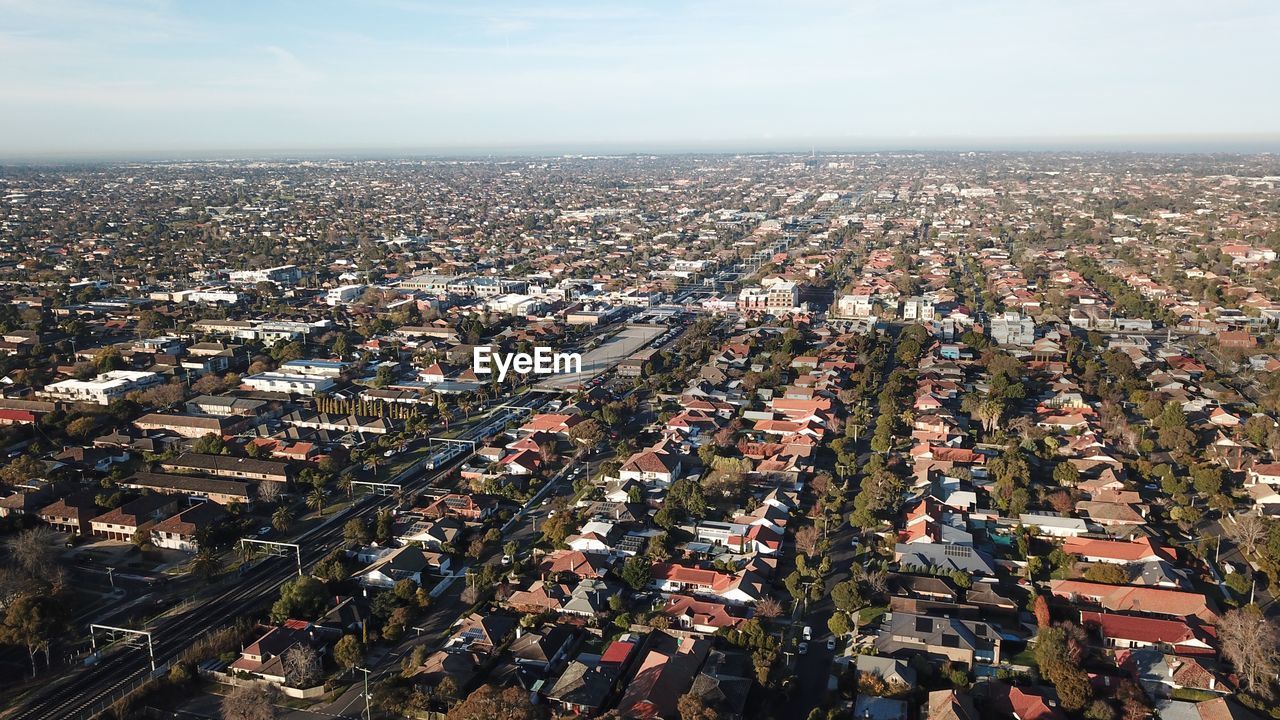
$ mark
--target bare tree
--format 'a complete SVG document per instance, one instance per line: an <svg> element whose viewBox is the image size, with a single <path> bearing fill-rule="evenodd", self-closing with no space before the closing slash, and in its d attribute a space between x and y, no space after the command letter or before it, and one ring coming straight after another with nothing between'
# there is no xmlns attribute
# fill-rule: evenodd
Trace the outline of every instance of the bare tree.
<svg viewBox="0 0 1280 720"><path fill-rule="evenodd" d="M796 531L795 536L795 541L796 547L807 555L811 557L815 554L819 534L816 527L810 525Z"/></svg>
<svg viewBox="0 0 1280 720"><path fill-rule="evenodd" d="M264 502L274 502L279 499L282 494L283 488L283 483L264 481L258 484L257 491L257 495L260 500Z"/></svg>
<svg viewBox="0 0 1280 720"><path fill-rule="evenodd" d="M57 537L55 532L44 526L37 526L22 532L7 542L9 551L18 565L32 575L36 576L47 572L55 557Z"/></svg>
<svg viewBox="0 0 1280 720"><path fill-rule="evenodd" d="M297 688L305 688L314 686L319 680L321 676L321 660L318 652L310 646L298 644L286 651L283 660L286 679L289 686Z"/></svg>
<svg viewBox="0 0 1280 720"><path fill-rule="evenodd" d="M778 600L771 596L764 596L755 606L755 615L766 618L774 618L780 616L783 611L782 605Z"/></svg>
<svg viewBox="0 0 1280 720"><path fill-rule="evenodd" d="M222 699L221 713L224 720L273 720L276 715L274 702L278 697L278 689L266 683L252 683L236 687Z"/></svg>
<svg viewBox="0 0 1280 720"><path fill-rule="evenodd" d="M1267 618L1254 606L1248 606L1242 609L1232 610L1224 615L1218 627L1219 639L1223 656L1231 662L1253 692L1267 698L1273 697L1271 681L1280 669L1280 631L1275 622Z"/></svg>
<svg viewBox="0 0 1280 720"><path fill-rule="evenodd" d="M1256 557L1260 546L1267 538L1269 531L1268 520L1259 515L1250 513L1239 513L1229 517L1227 522L1221 524L1226 534L1241 550L1249 560Z"/></svg>

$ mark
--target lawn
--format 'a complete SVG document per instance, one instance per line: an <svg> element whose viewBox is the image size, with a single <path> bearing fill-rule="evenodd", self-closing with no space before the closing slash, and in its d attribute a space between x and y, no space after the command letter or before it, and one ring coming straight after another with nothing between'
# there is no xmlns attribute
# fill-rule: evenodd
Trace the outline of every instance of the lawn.
<svg viewBox="0 0 1280 720"><path fill-rule="evenodd" d="M859 627L865 627L878 623L886 613L888 609L887 606L869 606L858 611L859 617Z"/></svg>

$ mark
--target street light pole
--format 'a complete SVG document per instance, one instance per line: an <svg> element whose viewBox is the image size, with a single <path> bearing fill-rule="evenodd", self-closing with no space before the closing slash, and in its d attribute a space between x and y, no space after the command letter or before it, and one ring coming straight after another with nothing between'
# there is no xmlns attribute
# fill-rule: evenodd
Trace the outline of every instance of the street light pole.
<svg viewBox="0 0 1280 720"><path fill-rule="evenodd" d="M365 709L365 714L366 720L371 719L371 712L369 692L369 670L358 666L354 666L353 669L358 670L364 673L364 695L366 708Z"/></svg>

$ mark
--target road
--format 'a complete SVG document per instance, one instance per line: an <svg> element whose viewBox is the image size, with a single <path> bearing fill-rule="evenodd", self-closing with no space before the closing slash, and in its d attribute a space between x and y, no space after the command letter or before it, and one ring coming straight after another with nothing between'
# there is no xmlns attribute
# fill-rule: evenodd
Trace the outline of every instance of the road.
<svg viewBox="0 0 1280 720"><path fill-rule="evenodd" d="M280 586L297 572L296 562L291 558L271 558L258 563L242 575L227 579L228 587L214 589L210 595L180 612L162 619L151 627L155 666L163 670L198 638L224 626L237 617L253 615L276 598ZM3 717L14 720L77 720L91 717L141 684L151 673L151 663L144 645L106 653L94 666L79 668L49 683ZM369 517L395 502L391 497L368 495L291 541L300 547L302 566L308 568L341 544L343 524L352 517ZM429 475L421 475L404 483L406 493L420 490L441 479L470 455L464 453L450 460L447 466ZM508 406L540 407L543 396L527 392L512 399ZM478 439L491 423L482 423L462 434L461 439Z"/></svg>

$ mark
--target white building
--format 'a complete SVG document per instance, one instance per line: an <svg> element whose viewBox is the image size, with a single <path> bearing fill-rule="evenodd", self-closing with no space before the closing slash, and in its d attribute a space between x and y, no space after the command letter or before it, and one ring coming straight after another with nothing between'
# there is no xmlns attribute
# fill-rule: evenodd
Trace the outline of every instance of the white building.
<svg viewBox="0 0 1280 720"><path fill-rule="evenodd" d="M242 383L257 390L273 392L282 392L306 396L311 396L331 389L336 384L329 378L272 372L266 372L244 378Z"/></svg>
<svg viewBox="0 0 1280 720"><path fill-rule="evenodd" d="M1035 325L1033 320L1016 312L1007 312L992 319L990 323L990 335L993 341L1000 345L1032 345L1035 341Z"/></svg>
<svg viewBox="0 0 1280 720"><path fill-rule="evenodd" d="M905 300L902 307L902 316L905 321L932 322L935 318L935 308L932 300L917 296L913 296Z"/></svg>
<svg viewBox="0 0 1280 720"><path fill-rule="evenodd" d="M296 284L301 278L301 271L294 265L285 265L265 269L233 271L229 276L232 283L253 285L262 282L270 282L278 284Z"/></svg>
<svg viewBox="0 0 1280 720"><path fill-rule="evenodd" d="M345 285L329 289L326 294L325 301L329 306L335 306L346 303L350 303L359 297L364 290L366 286L358 284Z"/></svg>
<svg viewBox="0 0 1280 720"><path fill-rule="evenodd" d="M868 318L872 316L874 311L874 304L871 294L843 294L836 301L836 316L843 318Z"/></svg>
<svg viewBox="0 0 1280 720"><path fill-rule="evenodd" d="M490 310L500 313L518 316L539 314L545 311L545 304L539 299L528 295L512 293L492 298L485 303Z"/></svg>
<svg viewBox="0 0 1280 720"><path fill-rule="evenodd" d="M93 403L106 406L113 400L129 393L147 388L162 383L164 379L159 374L150 372L116 370L101 374L90 380L69 379L45 386L41 392L43 396L65 401Z"/></svg>

